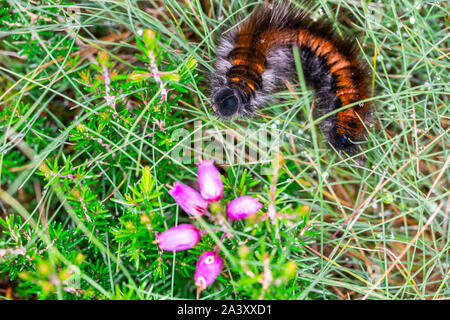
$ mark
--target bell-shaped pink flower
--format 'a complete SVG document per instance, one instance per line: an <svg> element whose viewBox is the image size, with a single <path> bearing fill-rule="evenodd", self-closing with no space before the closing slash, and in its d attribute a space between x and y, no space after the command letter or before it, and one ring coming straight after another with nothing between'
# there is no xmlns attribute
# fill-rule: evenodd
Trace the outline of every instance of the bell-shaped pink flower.
<svg viewBox="0 0 450 320"><path fill-rule="evenodd" d="M213 161L204 160L198 164L198 184L201 195L203 198L209 201L215 201L220 200L223 196L223 182L221 178L220 174L216 167L213 165Z"/></svg>
<svg viewBox="0 0 450 320"><path fill-rule="evenodd" d="M250 215L255 213L259 211L263 205L255 198L248 196L242 196L235 199L228 203L227 208L227 213L230 218L236 220L246 218Z"/></svg>
<svg viewBox="0 0 450 320"><path fill-rule="evenodd" d="M168 192L182 209L189 214L195 216L201 216L207 210L208 206L208 202L204 199L202 197L198 191L186 185L179 182L175 182L172 189Z"/></svg>
<svg viewBox="0 0 450 320"><path fill-rule="evenodd" d="M157 239L158 245L162 250L169 251L177 251L186 250L192 248L199 242L200 238L200 233L198 229L192 225L188 224L181 224L177 226L172 227L158 235L157 234Z"/></svg>
<svg viewBox="0 0 450 320"><path fill-rule="evenodd" d="M198 261L194 278L195 279L195 283L199 290L200 291L212 284L220 273L222 268L222 259L217 253L208 251L203 253L200 257Z"/></svg>

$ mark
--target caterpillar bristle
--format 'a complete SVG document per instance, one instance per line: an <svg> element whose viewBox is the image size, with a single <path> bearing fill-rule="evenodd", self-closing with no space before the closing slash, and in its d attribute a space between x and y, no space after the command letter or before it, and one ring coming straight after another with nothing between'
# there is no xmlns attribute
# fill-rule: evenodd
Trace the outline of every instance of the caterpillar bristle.
<svg viewBox="0 0 450 320"><path fill-rule="evenodd" d="M370 105L364 101L368 96L367 73L364 64L360 61L354 39L339 37L330 23L325 20L314 21L307 11L287 1L276 1L258 6L247 19L220 38L217 53L215 68L211 81L212 101L213 110L222 118L230 118L240 115L251 115L259 107L267 102L271 93L282 83L281 79L287 79L296 74L295 64L292 47L296 45L299 49L305 82L316 91L316 115L331 114L321 124L330 144L339 150L352 154L358 150L358 142L365 140L364 124ZM342 110L333 113L337 108Z"/></svg>

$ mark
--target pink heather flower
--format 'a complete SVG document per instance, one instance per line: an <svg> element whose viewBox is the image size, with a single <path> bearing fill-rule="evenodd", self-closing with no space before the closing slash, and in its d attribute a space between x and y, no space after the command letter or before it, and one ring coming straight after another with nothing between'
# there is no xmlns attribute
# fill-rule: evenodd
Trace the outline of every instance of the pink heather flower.
<svg viewBox="0 0 450 320"><path fill-rule="evenodd" d="M219 274L222 268L222 261L221 257L217 254L213 252L204 252L200 257L198 261L196 270L194 278L196 286L198 287L200 291L204 289L213 283Z"/></svg>
<svg viewBox="0 0 450 320"><path fill-rule="evenodd" d="M200 234L199 230L192 225L188 224L182 224L170 228L159 235L157 235L157 239L159 247L163 250L168 251L178 251L185 250L189 249L193 247L199 242L200 238Z"/></svg>
<svg viewBox="0 0 450 320"><path fill-rule="evenodd" d="M182 209L189 214L195 216L199 215L200 217L207 210L208 206L208 202L202 198L199 192L192 188L179 182L175 182L172 189L168 192Z"/></svg>
<svg viewBox="0 0 450 320"><path fill-rule="evenodd" d="M255 198L248 196L242 196L235 199L228 203L227 208L227 213L230 218L236 220L246 218L250 215L255 213L259 211L263 205Z"/></svg>
<svg viewBox="0 0 450 320"><path fill-rule="evenodd" d="M215 166L213 165L213 161L204 160L198 164L198 185L200 190L201 196L205 199L209 201L216 201L222 198L223 194L223 183L219 172Z"/></svg>

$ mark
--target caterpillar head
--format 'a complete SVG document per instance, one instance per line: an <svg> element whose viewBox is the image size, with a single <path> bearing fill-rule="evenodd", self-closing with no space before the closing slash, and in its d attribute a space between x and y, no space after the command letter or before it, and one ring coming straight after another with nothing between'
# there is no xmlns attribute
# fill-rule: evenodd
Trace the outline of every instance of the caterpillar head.
<svg viewBox="0 0 450 320"><path fill-rule="evenodd" d="M212 97L213 109L220 117L225 118L231 118L239 114L242 114L245 109L244 98L242 94L238 88L234 87L223 87L216 91Z"/></svg>

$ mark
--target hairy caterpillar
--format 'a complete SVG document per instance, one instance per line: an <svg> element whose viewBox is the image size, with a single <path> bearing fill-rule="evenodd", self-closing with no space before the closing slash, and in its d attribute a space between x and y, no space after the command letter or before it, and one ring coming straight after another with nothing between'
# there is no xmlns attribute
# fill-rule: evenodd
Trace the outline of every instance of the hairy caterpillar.
<svg viewBox="0 0 450 320"><path fill-rule="evenodd" d="M306 84L315 89L316 95L316 107L322 115L349 105L353 105L334 113L321 123L322 128L328 137L329 141L336 149L351 153L357 149L354 143L364 139L364 122L370 109L367 102L356 103L368 97L367 75L364 66L358 59L356 46L352 41L337 36L330 24L324 21L313 21L306 12L285 1L258 6L248 19L230 31L221 36L216 52L217 56L215 71L212 76L212 108L221 118L231 118L237 115L251 115L255 109L268 101L270 93L285 79L295 74L295 62L293 54L293 45L298 47Z"/></svg>

